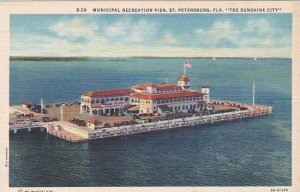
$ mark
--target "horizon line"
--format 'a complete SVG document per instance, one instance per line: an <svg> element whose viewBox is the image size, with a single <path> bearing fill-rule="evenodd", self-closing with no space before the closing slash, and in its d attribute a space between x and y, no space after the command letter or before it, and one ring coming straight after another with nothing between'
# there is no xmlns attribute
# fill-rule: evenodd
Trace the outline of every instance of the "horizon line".
<svg viewBox="0 0 300 192"><path fill-rule="evenodd" d="M9 56L9 59L14 58L192 58L190 59L197 58L217 58L221 59L228 58L237 58L254 59L252 58L261 59L292 59L292 57L278 57L266 56L262 57L254 56L244 56L246 57L238 56L227 56L229 57L223 56Z"/></svg>

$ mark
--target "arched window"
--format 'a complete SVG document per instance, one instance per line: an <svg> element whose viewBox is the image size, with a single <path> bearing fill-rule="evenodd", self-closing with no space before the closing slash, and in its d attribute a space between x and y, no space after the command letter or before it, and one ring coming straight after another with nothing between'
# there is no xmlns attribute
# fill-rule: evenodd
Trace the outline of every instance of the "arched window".
<svg viewBox="0 0 300 192"><path fill-rule="evenodd" d="M97 110L94 110L92 111L93 115L97 115Z"/></svg>

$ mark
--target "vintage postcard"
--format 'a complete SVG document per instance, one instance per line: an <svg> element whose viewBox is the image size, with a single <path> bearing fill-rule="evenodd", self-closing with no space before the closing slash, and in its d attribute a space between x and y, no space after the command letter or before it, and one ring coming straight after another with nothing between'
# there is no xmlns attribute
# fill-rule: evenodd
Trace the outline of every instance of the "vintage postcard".
<svg viewBox="0 0 300 192"><path fill-rule="evenodd" d="M153 1L113 1L51 2L51 1L0 2L1 36L1 134L1 191L26 192L91 191L242 191L295 192L299 191L299 113L299 37L300 31L299 2L255 2Z"/></svg>

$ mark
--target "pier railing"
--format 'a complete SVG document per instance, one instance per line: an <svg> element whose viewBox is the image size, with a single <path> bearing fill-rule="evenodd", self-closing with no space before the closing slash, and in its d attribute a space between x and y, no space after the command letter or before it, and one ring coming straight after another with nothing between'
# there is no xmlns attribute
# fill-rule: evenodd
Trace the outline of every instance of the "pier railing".
<svg viewBox="0 0 300 192"><path fill-rule="evenodd" d="M223 113L213 114L193 117L181 118L170 120L166 120L155 122L146 123L133 125L119 126L117 127L105 128L93 131L89 133L89 139L94 139L110 137L125 135L138 133L151 131L158 130L174 128L180 127L191 126L201 124L209 124L224 121L230 121L239 119L255 117L267 115L271 114L273 112L272 107L268 106L252 106L244 104L239 105L249 109L243 110Z"/></svg>

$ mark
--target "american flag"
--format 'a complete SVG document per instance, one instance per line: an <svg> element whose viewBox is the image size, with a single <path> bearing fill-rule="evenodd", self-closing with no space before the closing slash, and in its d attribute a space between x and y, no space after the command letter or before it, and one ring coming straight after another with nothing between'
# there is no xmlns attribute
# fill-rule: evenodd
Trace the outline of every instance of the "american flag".
<svg viewBox="0 0 300 192"><path fill-rule="evenodd" d="M192 64L190 62L186 62L184 65L185 68L191 69L192 68Z"/></svg>

